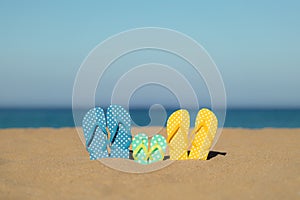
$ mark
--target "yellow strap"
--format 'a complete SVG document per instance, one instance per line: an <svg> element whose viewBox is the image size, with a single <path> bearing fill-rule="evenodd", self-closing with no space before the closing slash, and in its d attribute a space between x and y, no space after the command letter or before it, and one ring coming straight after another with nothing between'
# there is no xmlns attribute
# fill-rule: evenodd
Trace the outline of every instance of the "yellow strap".
<svg viewBox="0 0 300 200"><path fill-rule="evenodd" d="M201 122L200 123L196 129L196 126L192 133L193 134L197 133L197 131L198 133L200 129L203 128L206 130L204 131L208 131L208 128L206 124L207 123Z"/></svg>
<svg viewBox="0 0 300 200"><path fill-rule="evenodd" d="M175 135L178 131L180 127L180 124L177 124L176 128L175 128L173 132L172 130L172 132L168 134L167 142L170 143L171 140Z"/></svg>
<svg viewBox="0 0 300 200"><path fill-rule="evenodd" d="M138 145L133 152L133 156L134 160L135 160L139 159L137 158L137 154L138 154L140 150L144 150L144 151L146 155L145 159L143 160L147 160L148 158L148 154L147 147L142 143Z"/></svg>
<svg viewBox="0 0 300 200"><path fill-rule="evenodd" d="M165 159L164 158L164 152L159 144L156 143L150 150L147 157L148 158L151 160L153 160L152 153L157 149L158 149L161 155L160 161L161 160Z"/></svg>
<svg viewBox="0 0 300 200"><path fill-rule="evenodd" d="M207 132L209 131L207 125L203 122L201 122L192 132L190 138L192 138L193 139L192 142L193 145L194 143L193 144L194 139L193 138L194 138L196 134L201 130L199 129L203 129L202 128Z"/></svg>
<svg viewBox="0 0 300 200"><path fill-rule="evenodd" d="M144 150L144 151L146 155L145 159L143 160L149 160L147 159L153 160L152 153L157 149L158 149L161 155L160 161L161 160L165 159L164 158L164 152L159 144L156 143L150 150L148 153L147 148L143 143L142 143L138 145L133 152L133 156L134 160L135 160L139 159L137 158L137 154L138 154L140 150Z"/></svg>

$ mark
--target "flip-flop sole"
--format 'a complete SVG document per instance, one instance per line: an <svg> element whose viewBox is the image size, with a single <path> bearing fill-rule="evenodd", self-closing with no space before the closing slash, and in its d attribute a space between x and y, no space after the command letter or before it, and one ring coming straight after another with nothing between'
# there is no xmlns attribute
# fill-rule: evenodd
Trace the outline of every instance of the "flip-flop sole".
<svg viewBox="0 0 300 200"><path fill-rule="evenodd" d="M107 143L107 136L105 132L104 131L106 126L106 122L104 112L102 108L96 107L97 108L90 109L84 117L83 120L82 125L86 142L86 148L90 155L90 159L93 160L103 158L107 158L108 156L108 152L106 147Z"/></svg>
<svg viewBox="0 0 300 200"><path fill-rule="evenodd" d="M149 164L154 163L160 161L161 161L165 158L164 157L166 150L167 145L166 140L162 135L161 135L158 134L153 136L150 142L150 150L149 154L150 154Z"/></svg>
<svg viewBox="0 0 300 200"><path fill-rule="evenodd" d="M143 133L139 133L133 138L132 142L132 146L134 161L139 163L142 164L148 164L147 158L148 156L148 137L147 135Z"/></svg>
<svg viewBox="0 0 300 200"><path fill-rule="evenodd" d="M132 139L131 130L130 132L131 122L131 118L128 112L122 107L118 105L110 105L107 111L107 125L110 132L110 142L112 143L111 148L111 152L110 157L113 158L129 158L129 147L131 143Z"/></svg>
<svg viewBox="0 0 300 200"><path fill-rule="evenodd" d="M198 113L196 118L195 127L195 134L194 138L192 142L192 145L189 157L189 159L197 159L206 160L211 146L217 131L218 123L217 119L214 113L211 111L207 109L201 109Z"/></svg>
<svg viewBox="0 0 300 200"><path fill-rule="evenodd" d="M188 111L183 109L181 110L175 111L169 118L167 122L167 133L168 137L167 141L169 144L170 159L173 160L186 160L187 158L187 149L188 141L187 137L189 129L190 123L190 119Z"/></svg>

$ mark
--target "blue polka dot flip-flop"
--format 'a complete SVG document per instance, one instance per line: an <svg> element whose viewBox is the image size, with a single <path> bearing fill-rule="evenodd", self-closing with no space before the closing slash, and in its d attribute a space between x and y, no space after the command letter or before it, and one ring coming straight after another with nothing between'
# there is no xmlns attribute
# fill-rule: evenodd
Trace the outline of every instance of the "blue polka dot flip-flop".
<svg viewBox="0 0 300 200"><path fill-rule="evenodd" d="M133 138L132 143L133 157L135 162L137 162L141 164L148 164L148 137L147 135L143 133L139 133Z"/></svg>
<svg viewBox="0 0 300 200"><path fill-rule="evenodd" d="M166 150L167 145L166 140L162 135L161 135L158 134L153 136L150 142L150 149L148 154L149 160L149 164L159 161L161 161L165 158L164 157Z"/></svg>
<svg viewBox="0 0 300 200"><path fill-rule="evenodd" d="M129 158L129 147L131 143L132 139L131 130L130 132L131 126L131 118L128 112L122 107L118 105L110 105L107 111L107 125L110 132L110 137L109 141L111 150L110 157L113 158Z"/></svg>
<svg viewBox="0 0 300 200"><path fill-rule="evenodd" d="M107 141L106 122L104 112L102 108L98 107L97 107L88 111L86 115L84 116L82 124L84 133L84 135L86 142L86 148L90 155L90 160L95 160L100 158L104 158L108 157L107 145Z"/></svg>

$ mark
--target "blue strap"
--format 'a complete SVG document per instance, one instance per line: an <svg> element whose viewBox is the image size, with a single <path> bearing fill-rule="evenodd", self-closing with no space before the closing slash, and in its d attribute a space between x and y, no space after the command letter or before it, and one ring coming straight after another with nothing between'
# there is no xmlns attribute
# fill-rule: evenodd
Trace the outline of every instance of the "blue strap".
<svg viewBox="0 0 300 200"><path fill-rule="evenodd" d="M103 133L107 136L108 134L105 128L106 127L100 126L98 125L100 124L95 124L93 128L91 130L88 135L92 135L91 136L88 141L87 139L86 142L86 148L88 151L88 148L92 142L95 135L95 132L98 127L100 127Z"/></svg>
<svg viewBox="0 0 300 200"><path fill-rule="evenodd" d="M120 122L119 123L115 125L112 129L112 132L110 134L110 144L112 145L113 142L117 136L117 135L119 131L118 131L120 127L121 124L125 129L126 133L126 135L129 137L127 138L131 138L132 137L131 133L130 128L125 125L123 124L125 123ZM131 141L130 142L131 144Z"/></svg>

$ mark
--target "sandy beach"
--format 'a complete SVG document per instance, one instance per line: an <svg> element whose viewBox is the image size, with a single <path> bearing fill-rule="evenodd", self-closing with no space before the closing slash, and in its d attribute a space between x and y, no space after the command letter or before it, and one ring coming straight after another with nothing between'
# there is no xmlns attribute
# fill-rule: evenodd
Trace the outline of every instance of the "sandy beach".
<svg viewBox="0 0 300 200"><path fill-rule="evenodd" d="M0 130L0 199L144 199L268 199L300 199L300 129L260 129L256 130L240 129L224 129L210 156L210 160L204 161L177 161L158 171L142 174L131 174L114 170L102 164L98 161L91 161L75 129L71 128L55 129L43 128L39 129L6 129ZM146 130L151 132L151 127Z"/></svg>

